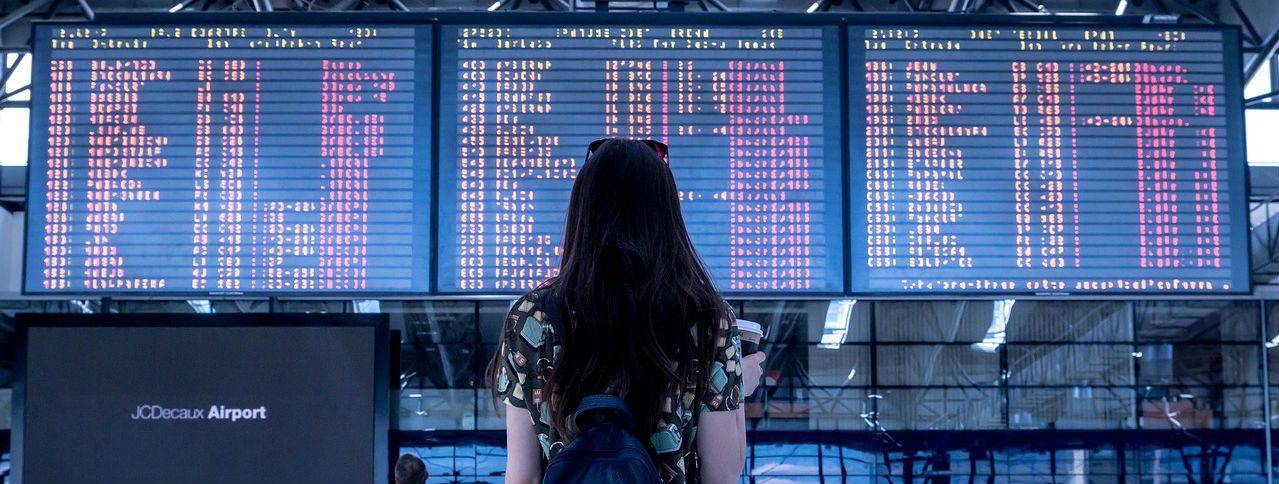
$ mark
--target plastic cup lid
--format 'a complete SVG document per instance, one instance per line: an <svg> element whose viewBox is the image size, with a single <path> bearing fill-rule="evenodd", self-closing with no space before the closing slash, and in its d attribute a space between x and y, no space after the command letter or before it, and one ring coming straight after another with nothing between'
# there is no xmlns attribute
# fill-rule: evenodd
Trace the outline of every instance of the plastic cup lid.
<svg viewBox="0 0 1279 484"><path fill-rule="evenodd" d="M763 336L762 326L759 323L747 320L737 319L735 323L738 328L744 332L749 332Z"/></svg>

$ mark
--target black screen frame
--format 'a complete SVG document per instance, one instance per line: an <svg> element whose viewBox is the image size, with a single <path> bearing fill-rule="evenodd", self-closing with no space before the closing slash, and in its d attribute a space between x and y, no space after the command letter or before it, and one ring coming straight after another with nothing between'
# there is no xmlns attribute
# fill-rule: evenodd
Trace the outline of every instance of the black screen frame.
<svg viewBox="0 0 1279 484"><path fill-rule="evenodd" d="M390 424L392 409L390 381L390 361L389 314L313 314L291 313L225 314L162 313L116 314L65 314L21 313L16 316L13 340L13 362L11 445L10 449L12 478L15 484L22 484L26 401L25 397L28 343L28 331L33 328L233 328L370 327L374 329L374 400L372 456L373 484L389 484L392 464L390 452Z"/></svg>

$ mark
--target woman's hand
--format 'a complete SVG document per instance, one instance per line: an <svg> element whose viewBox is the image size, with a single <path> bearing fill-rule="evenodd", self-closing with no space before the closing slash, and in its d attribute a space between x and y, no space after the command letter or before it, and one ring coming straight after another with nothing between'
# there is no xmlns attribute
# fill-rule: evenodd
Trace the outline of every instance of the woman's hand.
<svg viewBox="0 0 1279 484"><path fill-rule="evenodd" d="M751 396L759 385L762 374L762 366L766 358L766 353L759 351L742 357L742 358L743 398Z"/></svg>

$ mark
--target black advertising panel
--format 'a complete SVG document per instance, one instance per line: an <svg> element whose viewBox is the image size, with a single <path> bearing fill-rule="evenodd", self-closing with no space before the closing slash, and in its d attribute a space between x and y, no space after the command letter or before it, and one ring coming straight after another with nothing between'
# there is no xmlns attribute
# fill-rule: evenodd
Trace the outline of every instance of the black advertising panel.
<svg viewBox="0 0 1279 484"><path fill-rule="evenodd" d="M386 315L213 315L177 314L123 315L58 315L20 315L17 333L17 378L14 390L14 478L22 484L296 482L344 484L386 484L389 473L388 439L389 405Z"/></svg>

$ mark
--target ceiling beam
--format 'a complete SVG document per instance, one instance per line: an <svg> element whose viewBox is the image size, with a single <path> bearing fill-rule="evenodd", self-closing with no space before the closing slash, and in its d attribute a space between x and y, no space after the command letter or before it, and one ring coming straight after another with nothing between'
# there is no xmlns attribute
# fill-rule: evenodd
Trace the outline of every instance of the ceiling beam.
<svg viewBox="0 0 1279 484"><path fill-rule="evenodd" d="M53 0L31 0L30 2L15 9L2 18L0 18L0 31L2 31L18 21L34 12L51 4ZM0 35L0 44L3 44L3 37Z"/></svg>

